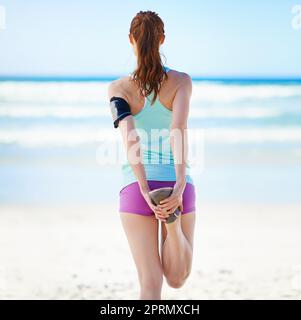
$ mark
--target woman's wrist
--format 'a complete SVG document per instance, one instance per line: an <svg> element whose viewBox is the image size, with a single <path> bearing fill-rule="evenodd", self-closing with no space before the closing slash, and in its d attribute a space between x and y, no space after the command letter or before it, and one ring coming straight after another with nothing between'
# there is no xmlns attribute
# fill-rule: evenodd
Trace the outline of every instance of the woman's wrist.
<svg viewBox="0 0 301 320"><path fill-rule="evenodd" d="M150 191L149 187L147 183L142 183L138 182L141 193L146 193Z"/></svg>
<svg viewBox="0 0 301 320"><path fill-rule="evenodd" d="M174 190L179 192L182 193L183 193L186 186L186 179L184 178L182 179L177 179L175 184L174 186Z"/></svg>

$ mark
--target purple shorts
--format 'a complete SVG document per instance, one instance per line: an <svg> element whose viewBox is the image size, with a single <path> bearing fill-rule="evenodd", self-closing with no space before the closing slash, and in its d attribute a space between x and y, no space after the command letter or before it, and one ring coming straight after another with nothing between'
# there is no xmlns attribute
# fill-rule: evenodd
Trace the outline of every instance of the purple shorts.
<svg viewBox="0 0 301 320"><path fill-rule="evenodd" d="M141 194L138 182L134 182L126 186L120 191L119 195L120 203L119 208L119 212L135 213L146 216L150 216L154 214ZM183 195L183 214L195 211L196 207L195 202L196 198L195 193L195 189L194 185L190 183L186 183ZM148 180L148 184L150 189L151 190L164 187L173 187L176 181L160 181Z"/></svg>

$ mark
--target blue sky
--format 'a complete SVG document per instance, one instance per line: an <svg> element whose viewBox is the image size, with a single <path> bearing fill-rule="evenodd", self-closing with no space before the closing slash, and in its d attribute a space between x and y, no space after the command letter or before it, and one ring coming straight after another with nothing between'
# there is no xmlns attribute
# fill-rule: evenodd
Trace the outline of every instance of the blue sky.
<svg viewBox="0 0 301 320"><path fill-rule="evenodd" d="M128 31L131 20L139 10L155 10L165 22L166 39L161 51L167 59L166 64L170 67L197 76L301 76L301 29L292 29L291 22L293 16L292 7L301 1L277 0L197 0L177 1L147 0L143 1L129 0L118 1L84 0L69 1L47 0L42 1L34 0L0 0L0 5L6 8L6 29L0 31L0 75L77 75L81 76L94 75L122 75L131 71L135 65L135 58L128 40Z"/></svg>

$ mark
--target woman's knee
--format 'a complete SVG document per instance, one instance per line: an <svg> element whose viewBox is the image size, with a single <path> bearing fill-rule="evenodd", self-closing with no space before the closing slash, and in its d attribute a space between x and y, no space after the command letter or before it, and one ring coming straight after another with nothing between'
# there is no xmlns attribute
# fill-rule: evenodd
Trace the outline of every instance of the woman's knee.
<svg viewBox="0 0 301 320"><path fill-rule="evenodd" d="M185 283L190 274L190 270L183 275L184 276L170 277L166 277L166 280L169 286L173 288L181 288Z"/></svg>

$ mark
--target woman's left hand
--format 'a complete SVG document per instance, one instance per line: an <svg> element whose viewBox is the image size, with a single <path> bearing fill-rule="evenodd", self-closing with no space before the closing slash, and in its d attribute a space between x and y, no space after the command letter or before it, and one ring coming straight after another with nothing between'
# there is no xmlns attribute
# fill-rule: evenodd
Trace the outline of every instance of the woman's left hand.
<svg viewBox="0 0 301 320"><path fill-rule="evenodd" d="M171 213L175 212L178 207L182 213L183 209L183 194L185 187L186 184L182 184L176 183L174 186L172 194L168 197L160 202L161 203L157 205L157 208L163 212L166 212Z"/></svg>

